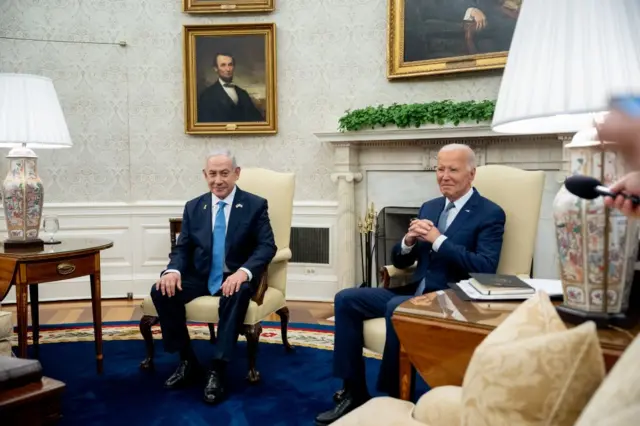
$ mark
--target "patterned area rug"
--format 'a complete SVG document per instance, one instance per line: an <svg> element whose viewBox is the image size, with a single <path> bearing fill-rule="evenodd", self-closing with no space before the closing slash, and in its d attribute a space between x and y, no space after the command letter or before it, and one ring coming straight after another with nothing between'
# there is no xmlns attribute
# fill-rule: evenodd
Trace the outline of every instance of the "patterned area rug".
<svg viewBox="0 0 640 426"><path fill-rule="evenodd" d="M288 338L291 345L333 351L334 327L314 324L290 323L288 330ZM77 324L46 325L41 327L39 344L82 342L94 341L93 325L89 323ZM124 340L142 340L139 328L138 322L110 322L103 325L103 341ZM275 322L263 322L263 329L260 339L260 343L275 344L282 344L280 324ZM197 323L188 324L191 340L209 340L209 332L207 324ZM153 326L153 333L154 339L161 339L161 331L159 326ZM376 359L381 359L380 355L365 349L364 356ZM14 333L13 344L17 346L17 337ZM239 341L246 341L244 336L240 336ZM29 344L32 343L31 334L29 334Z"/></svg>

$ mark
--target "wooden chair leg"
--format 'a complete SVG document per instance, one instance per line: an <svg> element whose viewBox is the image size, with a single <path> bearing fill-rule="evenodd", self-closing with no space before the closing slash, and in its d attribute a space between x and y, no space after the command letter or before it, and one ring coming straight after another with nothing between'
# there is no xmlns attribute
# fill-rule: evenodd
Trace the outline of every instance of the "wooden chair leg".
<svg viewBox="0 0 640 426"><path fill-rule="evenodd" d="M259 338L262 332L262 327L261 322L253 325L244 325L244 334L247 340L249 370L247 378L251 384L257 384L260 380L260 374L256 368L256 362L259 342Z"/></svg>
<svg viewBox="0 0 640 426"><path fill-rule="evenodd" d="M153 359L154 357L154 345L152 333L152 327L159 322L159 318L155 316L150 316L146 315L141 318L139 326L140 331L144 339L146 350L147 355L146 359L141 362L140 367L143 370L152 370L154 367Z"/></svg>
<svg viewBox="0 0 640 426"><path fill-rule="evenodd" d="M289 309L286 306L275 312L280 317L281 323L281 335L283 344L287 353L293 352L294 348L291 345L288 340L287 332L290 315Z"/></svg>
<svg viewBox="0 0 640 426"><path fill-rule="evenodd" d="M209 340L211 344L215 344L216 342L215 324L213 323L208 323L208 327L210 334L210 340Z"/></svg>

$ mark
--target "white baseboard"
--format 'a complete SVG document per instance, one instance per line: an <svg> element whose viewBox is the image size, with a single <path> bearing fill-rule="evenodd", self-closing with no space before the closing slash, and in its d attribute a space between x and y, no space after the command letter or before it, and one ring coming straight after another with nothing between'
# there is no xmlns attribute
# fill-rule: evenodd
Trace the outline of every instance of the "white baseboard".
<svg viewBox="0 0 640 426"><path fill-rule="evenodd" d="M102 298L126 298L129 292L136 298L146 297L159 274L167 265L170 248L169 217L181 217L185 202L177 201L150 201L133 203L46 203L43 214L56 214L59 218L60 230L56 235L57 239L72 237L81 238L106 238L114 241L114 246L101 254ZM294 201L292 226L330 227L330 265L318 265L290 264L286 298L293 300L332 300L337 288L335 233L337 202ZM89 278L69 280L39 285L39 301L54 301L90 299ZM15 292L13 288L2 303L15 303ZM0 232L6 233L5 221L0 219ZM311 274L304 272L311 270Z"/></svg>

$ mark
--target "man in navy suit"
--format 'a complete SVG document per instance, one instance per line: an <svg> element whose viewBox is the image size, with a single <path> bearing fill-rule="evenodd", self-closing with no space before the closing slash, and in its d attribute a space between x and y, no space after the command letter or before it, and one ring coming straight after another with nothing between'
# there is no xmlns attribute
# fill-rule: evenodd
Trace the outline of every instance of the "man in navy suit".
<svg viewBox="0 0 640 426"><path fill-rule="evenodd" d="M378 378L377 389L395 397L399 395L399 358L400 344L391 322L391 316L398 305L415 296L448 288L448 283L468 278L471 272L496 273L502 246L505 221L505 213L499 206L480 195L472 186L475 173L475 155L467 145L451 144L439 150L436 174L438 185L443 196L426 202L421 207L417 219L412 221L404 238L393 249L392 255L393 265L398 268L407 268L417 262L413 284L394 289L374 288L351 288L340 291L335 297L335 339L333 371L334 375L344 380L344 388L334 395L335 408L320 414L316 418L316 425L328 425L369 400L362 355L363 345L363 321L378 317L386 317L386 338L382 363Z"/></svg>
<svg viewBox="0 0 640 426"><path fill-rule="evenodd" d="M225 379L226 366L230 360L252 296L257 289L261 276L276 253L276 247L268 213L267 200L242 190L235 184L241 172L229 150L212 153L207 159L203 174L211 191L189 201L185 205L181 230L176 246L171 252L168 266L151 290L151 296L159 317L165 351L180 354L180 362L177 369L165 383L165 388L173 389L182 387L198 379L201 368L191 347L186 322L185 304L200 296L219 296L219 317L217 341L211 367L208 371L204 393L204 402L217 403L226 396Z"/></svg>

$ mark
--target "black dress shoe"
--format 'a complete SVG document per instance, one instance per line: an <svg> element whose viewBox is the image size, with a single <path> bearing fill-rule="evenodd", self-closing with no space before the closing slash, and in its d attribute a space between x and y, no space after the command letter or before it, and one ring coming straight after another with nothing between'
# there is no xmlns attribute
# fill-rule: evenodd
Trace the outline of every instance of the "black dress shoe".
<svg viewBox="0 0 640 426"><path fill-rule="evenodd" d="M343 392L340 400L334 409L319 414L315 419L316 426L326 426L336 421L342 417L365 403L370 397L356 398L348 393Z"/></svg>
<svg viewBox="0 0 640 426"><path fill-rule="evenodd" d="M197 361L187 360L181 360L175 372L165 381L164 386L167 389L178 389L193 383L197 380L200 369Z"/></svg>
<svg viewBox="0 0 640 426"><path fill-rule="evenodd" d="M216 404L223 400L226 395L226 392L222 378L219 372L212 370L208 373L206 386L205 386L203 398L206 403L211 404Z"/></svg>

